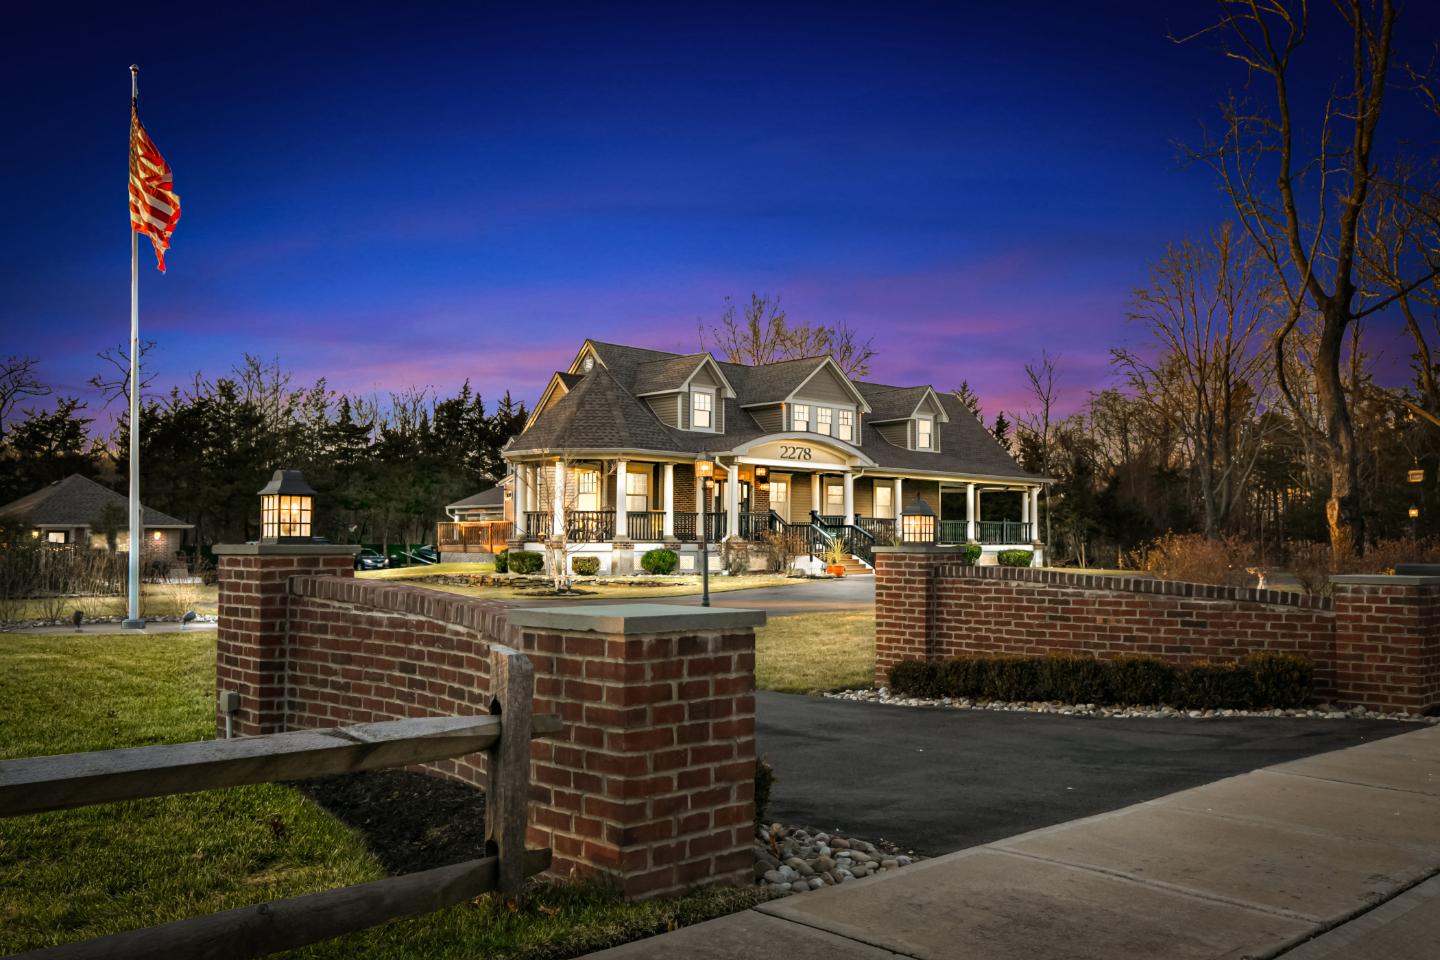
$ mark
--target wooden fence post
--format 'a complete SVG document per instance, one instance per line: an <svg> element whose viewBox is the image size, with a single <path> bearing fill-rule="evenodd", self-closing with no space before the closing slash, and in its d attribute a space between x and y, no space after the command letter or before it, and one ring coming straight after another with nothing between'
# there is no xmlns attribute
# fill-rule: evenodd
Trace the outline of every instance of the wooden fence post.
<svg viewBox="0 0 1440 960"><path fill-rule="evenodd" d="M517 896L526 876L524 862L528 812L530 745L535 670L529 659L518 651L499 644L491 646L490 678L491 714L501 717L501 735L487 751L487 782L485 794L487 854L498 857L497 890L509 897Z"/></svg>

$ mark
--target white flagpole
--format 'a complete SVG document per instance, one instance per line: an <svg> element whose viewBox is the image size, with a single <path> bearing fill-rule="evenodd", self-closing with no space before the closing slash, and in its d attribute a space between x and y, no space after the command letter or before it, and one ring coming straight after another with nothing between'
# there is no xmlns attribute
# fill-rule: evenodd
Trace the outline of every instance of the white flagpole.
<svg viewBox="0 0 1440 960"><path fill-rule="evenodd" d="M140 615L140 555L144 540L139 493L139 348L138 293L138 233L130 223L131 253L131 317L130 342L129 409L128 590L128 615L122 626L128 629L145 629L145 622ZM132 113L138 97L138 67L131 64L132 84Z"/></svg>

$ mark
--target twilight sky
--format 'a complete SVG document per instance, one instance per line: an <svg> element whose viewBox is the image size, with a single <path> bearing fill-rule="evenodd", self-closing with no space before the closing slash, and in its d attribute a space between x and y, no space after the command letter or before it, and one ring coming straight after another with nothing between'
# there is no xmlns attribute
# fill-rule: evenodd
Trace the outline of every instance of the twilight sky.
<svg viewBox="0 0 1440 960"><path fill-rule="evenodd" d="M965 377L980 391L988 415L1022 405L1021 366L1045 348L1058 355L1064 407L1110 382L1107 347L1138 340L1124 306L1168 241L1209 232L1229 211L1209 171L1177 162L1176 140L1196 141L1227 88L1245 82L1206 39L1178 47L1166 34L1189 34L1214 18L1211 3L1034 1L998 4L828 4L740 13L737 5L353 5L322 13L297 5L224 4L236 13L96 5L96 12L31 8L7 22L9 229L0 241L0 352L40 355L45 376L64 392L82 392L97 351L128 336L127 65L140 63L141 117L173 168L184 211L161 277L142 238L141 333L158 341L160 385L224 371L245 351L278 358L304 379L326 374L335 388L364 393L421 385L452 392L466 376L490 399L508 388L529 403L586 336L666 349L695 350L697 320L717 317L724 295L780 294L792 318L849 322L880 350L871 379L952 387ZM1440 35L1440 12L1410 0L1403 51L1423 61ZM1398 95L1383 134L1435 139ZM1372 348L1397 380L1405 363L1403 346L1380 320ZM1323 97L1339 48L1331 45L1301 82L1305 98ZM1332 27L1335 15L1321 2L1315 19Z"/></svg>

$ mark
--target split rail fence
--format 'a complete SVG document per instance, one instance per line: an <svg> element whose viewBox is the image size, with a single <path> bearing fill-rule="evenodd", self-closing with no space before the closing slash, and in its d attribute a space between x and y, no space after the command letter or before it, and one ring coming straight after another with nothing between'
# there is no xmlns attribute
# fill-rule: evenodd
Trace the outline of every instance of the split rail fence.
<svg viewBox="0 0 1440 960"><path fill-rule="evenodd" d="M550 867L550 849L525 850L530 740L556 734L563 728L557 716L532 716L533 664L520 652L498 645L491 647L490 715L422 718L241 738L0 761L0 816L13 817L118 801L431 762L483 751L487 754L486 857L329 891L249 906L21 954L15 960L124 960L189 958L239 960L299 947L394 920L431 912L494 891L514 896L525 879Z"/></svg>

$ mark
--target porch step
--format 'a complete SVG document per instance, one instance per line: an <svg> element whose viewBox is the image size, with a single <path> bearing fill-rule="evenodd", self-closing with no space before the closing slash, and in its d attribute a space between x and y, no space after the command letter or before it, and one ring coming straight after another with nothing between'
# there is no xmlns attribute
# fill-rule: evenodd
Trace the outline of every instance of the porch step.
<svg viewBox="0 0 1440 960"><path fill-rule="evenodd" d="M845 576L873 576L874 572L872 568L866 565L856 557L851 556L846 559L844 564L845 570Z"/></svg>

